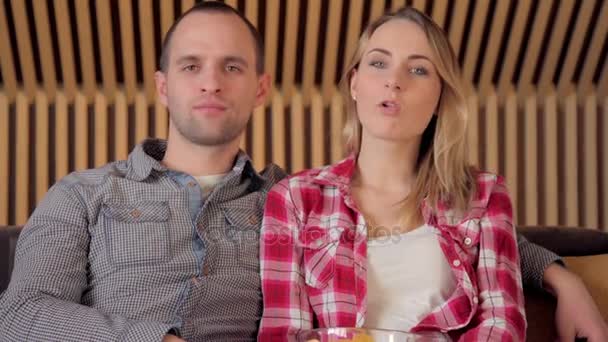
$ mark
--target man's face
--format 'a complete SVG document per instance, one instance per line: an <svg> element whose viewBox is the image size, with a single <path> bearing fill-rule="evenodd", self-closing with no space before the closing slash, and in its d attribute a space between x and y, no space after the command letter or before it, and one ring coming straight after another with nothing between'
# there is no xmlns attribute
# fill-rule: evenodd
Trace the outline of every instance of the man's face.
<svg viewBox="0 0 608 342"><path fill-rule="evenodd" d="M211 146L223 145L236 141L246 126L254 107L263 104L269 85L269 77L265 75L258 75L256 71L256 51L254 39L244 22L234 14L194 12L183 18L174 31L169 46L168 64L165 72L157 71L156 78L157 91L160 101L169 109L172 133L180 135L188 141L196 145Z"/></svg>

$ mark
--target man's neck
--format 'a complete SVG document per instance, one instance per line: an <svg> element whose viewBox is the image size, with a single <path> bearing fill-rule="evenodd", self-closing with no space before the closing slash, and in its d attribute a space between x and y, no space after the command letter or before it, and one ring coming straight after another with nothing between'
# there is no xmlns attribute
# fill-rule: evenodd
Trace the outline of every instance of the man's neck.
<svg viewBox="0 0 608 342"><path fill-rule="evenodd" d="M162 161L163 165L172 170L180 171L193 176L198 176L213 175L227 173L232 169L236 157L239 151L239 141L237 140L228 144L216 146L202 146L194 144L179 137L170 135L167 141L167 148L164 157Z"/></svg>

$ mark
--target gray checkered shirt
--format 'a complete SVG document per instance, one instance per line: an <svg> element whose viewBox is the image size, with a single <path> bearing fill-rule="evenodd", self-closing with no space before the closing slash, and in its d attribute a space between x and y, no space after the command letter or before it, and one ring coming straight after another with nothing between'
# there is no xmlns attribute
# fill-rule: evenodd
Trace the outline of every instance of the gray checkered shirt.
<svg viewBox="0 0 608 342"><path fill-rule="evenodd" d="M13 275L9 288L0 296L0 341L160 341L167 332L174 331L189 341L255 341L261 310L258 233L266 191L285 174L277 166L271 166L260 174L255 172L247 156L241 152L236 159L233 169L205 200L194 177L164 168L160 163L166 147L164 140L149 140L136 147L127 160L111 163L102 168L73 173L54 185L29 220L19 239ZM556 255L518 236L524 284L529 287L541 288L545 266L559 259Z"/></svg>
<svg viewBox="0 0 608 342"><path fill-rule="evenodd" d="M164 141L148 140L134 149L127 160L115 162L98 169L72 173L53 186L30 218L18 241L13 276L9 287L0 299L0 341L159 341L171 329L190 341L251 341L255 339L262 310L259 269L259 227L266 193L273 184L286 174L274 164L258 175L244 152L239 153L231 172L204 199L200 186L192 176L166 169L161 163L166 145Z"/></svg>

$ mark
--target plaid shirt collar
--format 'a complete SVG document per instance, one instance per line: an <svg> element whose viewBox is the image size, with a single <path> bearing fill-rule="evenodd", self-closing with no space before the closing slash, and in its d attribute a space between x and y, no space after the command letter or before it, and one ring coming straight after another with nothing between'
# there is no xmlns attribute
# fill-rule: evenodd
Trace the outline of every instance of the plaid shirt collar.
<svg viewBox="0 0 608 342"><path fill-rule="evenodd" d="M427 224L446 226L454 226L464 221L481 217L484 211L487 206L488 198L480 197L478 193L477 197L472 198L469 209L464 215L456 210L450 208L448 204L441 201L435 211L429 201L425 199L421 205L422 215ZM352 203L350 192L350 186L356 167L356 162L357 158L356 154L352 153L340 162L328 166L321 169L317 175L313 178L313 182L327 186L327 185L337 187L347 199L346 203Z"/></svg>
<svg viewBox="0 0 608 342"><path fill-rule="evenodd" d="M161 163L167 148L167 141L159 139L145 139L142 143L137 145L128 156L127 165L128 170L126 178L136 181L144 181L155 172L162 173L171 171ZM231 173L243 177L248 177L260 183L266 182L266 178L258 173L253 166L250 157L244 151L240 150L236 157Z"/></svg>

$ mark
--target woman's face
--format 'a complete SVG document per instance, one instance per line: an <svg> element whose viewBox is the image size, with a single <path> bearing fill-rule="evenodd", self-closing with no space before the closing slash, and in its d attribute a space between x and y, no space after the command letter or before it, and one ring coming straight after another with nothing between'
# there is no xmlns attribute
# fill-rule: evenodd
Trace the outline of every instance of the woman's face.
<svg viewBox="0 0 608 342"><path fill-rule="evenodd" d="M356 101L357 113L363 129L363 135L371 136L376 139L392 141L407 141L422 135L438 105L441 92L441 81L434 65L434 55L424 32L416 23L404 19L393 19L379 26L370 38L358 67L351 80L351 93Z"/></svg>

